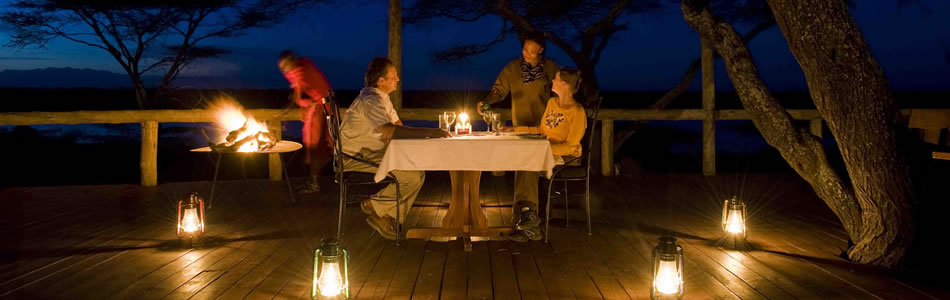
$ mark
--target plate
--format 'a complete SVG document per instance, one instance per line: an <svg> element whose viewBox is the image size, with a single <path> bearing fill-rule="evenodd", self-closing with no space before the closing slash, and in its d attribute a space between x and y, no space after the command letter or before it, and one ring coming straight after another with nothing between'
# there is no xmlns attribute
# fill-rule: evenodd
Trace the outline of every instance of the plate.
<svg viewBox="0 0 950 300"><path fill-rule="evenodd" d="M530 133L528 132L501 132L499 133L503 136L515 136L530 135Z"/></svg>

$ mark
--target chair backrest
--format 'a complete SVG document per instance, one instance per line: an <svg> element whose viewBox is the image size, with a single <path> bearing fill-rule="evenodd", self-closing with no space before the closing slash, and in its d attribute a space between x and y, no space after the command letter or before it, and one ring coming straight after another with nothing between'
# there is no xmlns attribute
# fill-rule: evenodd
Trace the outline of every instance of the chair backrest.
<svg viewBox="0 0 950 300"><path fill-rule="evenodd" d="M590 108L591 110L588 114L587 121L589 125L588 127L588 131L585 137L587 146L582 149L582 156L587 156L583 159L582 163L587 170L588 176L589 176L591 166L591 162L593 155L590 154L593 148L594 140L594 135L596 131L596 126L599 113L600 106L603 98L599 98ZM582 140L582 145L585 144Z"/></svg>
<svg viewBox="0 0 950 300"><path fill-rule="evenodd" d="M339 103L331 96L326 97L327 105L322 105L327 117L327 122L332 144L333 144L333 169L336 176L342 176L343 172L343 159L344 157L342 149L341 133L342 125L342 117L339 110ZM337 178L341 183L343 178Z"/></svg>

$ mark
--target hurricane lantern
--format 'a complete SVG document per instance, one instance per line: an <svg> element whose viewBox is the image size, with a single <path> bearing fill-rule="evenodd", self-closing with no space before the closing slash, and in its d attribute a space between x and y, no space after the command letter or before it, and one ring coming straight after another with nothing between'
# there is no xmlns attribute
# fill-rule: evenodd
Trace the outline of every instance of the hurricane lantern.
<svg viewBox="0 0 950 300"><path fill-rule="evenodd" d="M192 193L185 199L179 201L177 208L177 234L179 238L191 238L202 235L205 230L205 222L204 201L196 193Z"/></svg>
<svg viewBox="0 0 950 300"><path fill-rule="evenodd" d="M651 299L668 299L672 298L679 299L684 295L683 264L683 248L676 243L676 238L669 236L663 236L659 238L659 244L653 249L653 261L654 265L653 274L653 282L651 292Z"/></svg>
<svg viewBox="0 0 950 300"><path fill-rule="evenodd" d="M747 235L746 226L746 209L744 203L735 197L724 201L722 216L722 229L727 236L733 236L744 239Z"/></svg>
<svg viewBox="0 0 950 300"><path fill-rule="evenodd" d="M348 282L348 253L340 245L340 241L333 238L322 239L322 246L315 251L312 299L348 299L349 295Z"/></svg>

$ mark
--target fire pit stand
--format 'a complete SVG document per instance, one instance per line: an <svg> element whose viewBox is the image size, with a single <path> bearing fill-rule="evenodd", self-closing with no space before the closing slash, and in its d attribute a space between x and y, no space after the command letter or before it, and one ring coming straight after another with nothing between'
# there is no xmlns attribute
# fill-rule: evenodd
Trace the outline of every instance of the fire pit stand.
<svg viewBox="0 0 950 300"><path fill-rule="evenodd" d="M190 150L192 152L208 152L219 155L218 156L214 163L215 167L215 170L208 202L208 209L211 209L213 205L214 193L215 187L219 172L221 157L225 154L278 154L278 157L281 163L284 179L288 189L288 193L290 197L291 203L296 203L293 191L287 171L286 165L282 162L281 154L295 151L301 149L302 145L299 143L291 141L282 141L277 142L275 146L263 151L246 152L226 151L212 150L212 147L203 147Z"/></svg>

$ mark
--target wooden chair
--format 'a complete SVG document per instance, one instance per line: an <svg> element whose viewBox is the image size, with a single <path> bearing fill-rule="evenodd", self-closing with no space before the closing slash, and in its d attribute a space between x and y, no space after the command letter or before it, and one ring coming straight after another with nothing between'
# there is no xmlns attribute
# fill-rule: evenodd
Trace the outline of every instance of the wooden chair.
<svg viewBox="0 0 950 300"><path fill-rule="evenodd" d="M566 161L561 165L555 167L548 185L547 200L545 215L545 242L548 241L549 224L551 215L552 189L555 183L559 182L563 183L563 194L565 205L565 219L569 227L569 215L568 211L569 195L567 188L568 181L583 181L585 185L584 200L585 198L585 209L587 216L587 223L588 235L592 234L590 211L590 179L593 142L593 138L596 128L596 122L599 112L601 100L593 105L587 118L588 128L588 132L585 136L587 147L582 148L582 155L578 157ZM586 144L582 140L581 145ZM579 166L574 163L580 162Z"/></svg>

